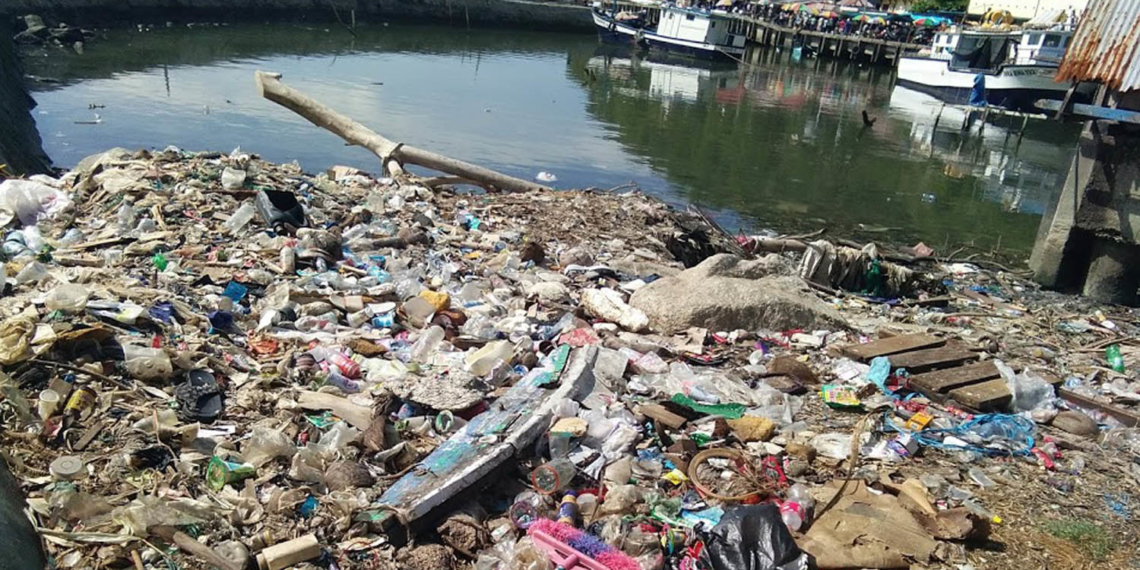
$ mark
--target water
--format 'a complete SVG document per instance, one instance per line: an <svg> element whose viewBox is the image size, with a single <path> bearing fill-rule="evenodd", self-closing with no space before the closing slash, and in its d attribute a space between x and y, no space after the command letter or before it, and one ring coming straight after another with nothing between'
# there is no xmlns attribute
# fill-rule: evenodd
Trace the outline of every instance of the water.
<svg viewBox="0 0 1140 570"><path fill-rule="evenodd" d="M49 155L62 167L112 146L227 151L239 146L275 162L297 160L311 172L342 163L376 171L377 159L255 94L253 70L281 71L287 83L393 139L531 179L541 170L556 174L558 187L616 187L630 182L674 204L694 203L708 209L726 228L794 233L827 229L829 236L908 243L922 241L944 252L964 246L1028 256L1042 212L1063 180L1076 143L1077 127L1033 120L1020 138L1021 119L1007 118L963 133L961 112L946 109L933 127L941 105L922 95L893 87L892 70L826 60L791 61L788 52L759 51L749 55L750 66L695 67L668 60L647 61L600 47L593 35L501 30L477 30L396 23L361 29L355 40L341 29L278 24L112 31L79 56L54 50L27 58L28 73L61 81L33 85L37 120ZM859 112L865 110L877 123L866 130Z"/></svg>

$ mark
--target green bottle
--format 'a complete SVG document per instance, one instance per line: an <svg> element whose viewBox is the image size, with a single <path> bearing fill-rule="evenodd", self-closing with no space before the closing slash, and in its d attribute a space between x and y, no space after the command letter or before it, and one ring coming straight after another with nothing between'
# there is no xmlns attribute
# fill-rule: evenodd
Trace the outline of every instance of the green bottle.
<svg viewBox="0 0 1140 570"><path fill-rule="evenodd" d="M1122 373L1125 372L1124 362L1120 350L1119 345L1113 344L1106 347L1105 352L1107 363L1114 371Z"/></svg>

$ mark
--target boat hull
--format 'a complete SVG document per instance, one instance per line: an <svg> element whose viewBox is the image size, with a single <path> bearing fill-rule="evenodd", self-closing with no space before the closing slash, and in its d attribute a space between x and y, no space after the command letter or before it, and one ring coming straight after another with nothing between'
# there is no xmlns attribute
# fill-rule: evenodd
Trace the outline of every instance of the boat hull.
<svg viewBox="0 0 1140 570"><path fill-rule="evenodd" d="M594 11L592 15L600 38L603 42L625 45L633 45L704 60L723 61L737 61L743 58L745 49L731 46L722 46L662 36L651 30L633 27L616 22L608 16Z"/></svg>
<svg viewBox="0 0 1140 570"><path fill-rule="evenodd" d="M985 99L988 104L1020 111L1037 111L1035 101L1039 99L1063 99L1068 86L1052 81L1057 67L1042 65L1005 65L991 72L985 72ZM968 104L977 71L957 70L950 69L948 60L908 57L900 58L897 78L900 85L925 93L952 104ZM1087 97L1087 93L1083 91L1077 94L1078 99Z"/></svg>

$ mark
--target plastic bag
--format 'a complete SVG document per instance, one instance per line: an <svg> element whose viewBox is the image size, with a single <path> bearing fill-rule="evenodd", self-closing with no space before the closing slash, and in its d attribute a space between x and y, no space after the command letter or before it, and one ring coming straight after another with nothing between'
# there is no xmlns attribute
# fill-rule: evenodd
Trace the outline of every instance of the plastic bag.
<svg viewBox="0 0 1140 570"><path fill-rule="evenodd" d="M58 310L67 313L78 313L85 310L87 302L90 296L90 292L83 286L69 283L65 283L56 287L49 292L45 298L45 306L50 311Z"/></svg>
<svg viewBox="0 0 1140 570"><path fill-rule="evenodd" d="M615 290L606 288L607 289L591 289L583 291L581 297L582 305L586 312L596 317L618 324L629 331L638 332L647 328L649 323L648 318L643 312L627 304L619 293Z"/></svg>
<svg viewBox="0 0 1140 570"><path fill-rule="evenodd" d="M740 506L727 511L712 531L700 556L702 566L714 570L805 570L809 568L810 556L799 549L781 517L778 507L771 504Z"/></svg>
<svg viewBox="0 0 1140 570"><path fill-rule="evenodd" d="M289 457L295 454L297 450L290 438L281 431L258 427L254 429L250 437L242 444L242 457L244 461L253 465L259 467L279 457Z"/></svg>
<svg viewBox="0 0 1140 570"><path fill-rule="evenodd" d="M995 365L1004 379L1012 395L1011 408L1017 412L1032 412L1036 410L1049 410L1053 408L1054 391L1051 385L1028 369L1019 374L1015 374L1011 368L999 360L994 360ZM1034 420L1038 419L1035 414Z"/></svg>
<svg viewBox="0 0 1140 570"><path fill-rule="evenodd" d="M25 225L35 225L39 219L54 219L75 206L67 194L40 182L29 180L19 180L11 179L0 183L0 210L6 211L19 218L20 222Z"/></svg>

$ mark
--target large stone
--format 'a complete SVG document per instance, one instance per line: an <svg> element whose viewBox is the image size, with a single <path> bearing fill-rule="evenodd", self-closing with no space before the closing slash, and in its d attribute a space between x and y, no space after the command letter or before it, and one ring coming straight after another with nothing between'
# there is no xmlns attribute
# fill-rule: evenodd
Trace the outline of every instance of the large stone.
<svg viewBox="0 0 1140 570"><path fill-rule="evenodd" d="M685 330L690 327L702 327L718 331L741 329L754 330L760 329L785 330L796 328L813 329L832 329L845 327L844 320L835 309L813 296L799 278L776 276L786 268L781 259L775 254L749 262L730 254L720 254L709 258L697 266L670 277L659 279L637 291L631 298L630 305L648 315L652 330L665 333Z"/></svg>

